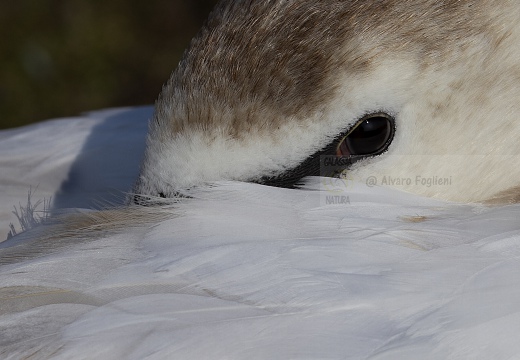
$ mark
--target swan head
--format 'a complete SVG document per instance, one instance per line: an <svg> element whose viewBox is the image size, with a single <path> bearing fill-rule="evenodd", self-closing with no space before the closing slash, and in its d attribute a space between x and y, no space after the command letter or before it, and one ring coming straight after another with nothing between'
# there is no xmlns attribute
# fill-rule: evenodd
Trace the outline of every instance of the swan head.
<svg viewBox="0 0 520 360"><path fill-rule="evenodd" d="M174 197L188 189L221 180L253 181L270 185L291 187L308 175L334 176L341 173L362 182L372 179L379 183L422 195L463 202L482 201L495 198L515 201L519 184L520 124L516 117L520 109L520 34L520 9L511 2L442 1L388 1L370 2L344 1L237 1L225 0L218 5L187 51L158 98L154 116L150 123L146 153L133 193L148 196ZM342 159L327 167L327 157ZM430 184L423 179L442 179Z"/></svg>

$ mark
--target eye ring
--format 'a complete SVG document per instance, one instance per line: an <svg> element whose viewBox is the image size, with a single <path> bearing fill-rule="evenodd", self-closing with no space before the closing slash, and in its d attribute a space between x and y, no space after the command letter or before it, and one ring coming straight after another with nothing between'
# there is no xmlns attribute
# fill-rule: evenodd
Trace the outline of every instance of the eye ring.
<svg viewBox="0 0 520 360"><path fill-rule="evenodd" d="M363 157L379 155L387 150L394 137L395 131L395 118L384 112L378 112L365 115L338 141L335 151L335 155L343 157Z"/></svg>

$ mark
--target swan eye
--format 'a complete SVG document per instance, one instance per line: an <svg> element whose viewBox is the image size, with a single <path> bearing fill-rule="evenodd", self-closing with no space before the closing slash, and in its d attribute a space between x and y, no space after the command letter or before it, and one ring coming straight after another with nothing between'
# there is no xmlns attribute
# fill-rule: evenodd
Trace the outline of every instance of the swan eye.
<svg viewBox="0 0 520 360"><path fill-rule="evenodd" d="M356 156L376 155L385 151L388 147L393 139L395 126L393 117L385 113L377 113L365 116L348 132L346 136L342 138L336 149L336 155L341 156Z"/></svg>

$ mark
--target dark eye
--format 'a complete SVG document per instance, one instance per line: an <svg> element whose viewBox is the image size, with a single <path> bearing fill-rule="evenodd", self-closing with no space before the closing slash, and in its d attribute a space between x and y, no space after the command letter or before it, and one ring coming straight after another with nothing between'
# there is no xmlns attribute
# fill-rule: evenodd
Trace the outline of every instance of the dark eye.
<svg viewBox="0 0 520 360"><path fill-rule="evenodd" d="M336 150L336 155L341 156L366 155L376 155L382 153L387 149L393 138L394 132L394 119L386 113L377 113L365 116L359 121L339 143Z"/></svg>

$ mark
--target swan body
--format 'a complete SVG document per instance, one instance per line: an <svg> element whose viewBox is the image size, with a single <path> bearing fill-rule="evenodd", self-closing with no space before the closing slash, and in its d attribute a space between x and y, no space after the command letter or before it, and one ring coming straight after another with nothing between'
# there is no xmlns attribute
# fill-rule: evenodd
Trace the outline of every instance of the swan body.
<svg viewBox="0 0 520 360"><path fill-rule="evenodd" d="M516 202L518 195L517 142L518 24L520 9L511 1L236 1L221 2L186 54L159 97L152 116L152 108L111 110L0 133L0 177L2 206L0 226L9 222L14 197L36 184L68 206L79 207L112 191L126 191L137 175L139 154L145 153L131 201L141 203L143 198L166 197L162 206L138 206L130 204L106 210L80 212L17 235L0 243L0 357L7 359L171 359L286 359L290 358L373 359L519 359L520 289L519 204L496 206L451 203L436 198L467 202ZM384 141L368 154L353 154L352 149L372 149L364 143L365 119L383 126ZM340 178L307 176L322 175L329 166L338 167ZM253 182L284 187L299 186L296 190L257 185ZM145 150L146 122L151 115Z"/></svg>

